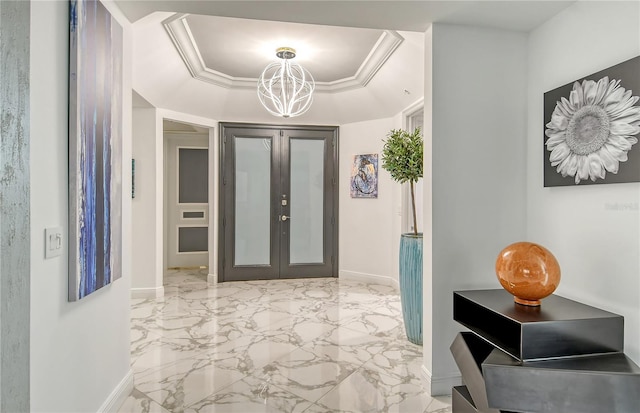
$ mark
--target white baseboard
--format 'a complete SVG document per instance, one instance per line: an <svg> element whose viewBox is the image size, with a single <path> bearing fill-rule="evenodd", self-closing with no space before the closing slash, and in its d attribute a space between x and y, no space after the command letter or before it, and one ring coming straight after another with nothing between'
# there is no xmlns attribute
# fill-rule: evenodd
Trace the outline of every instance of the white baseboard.
<svg viewBox="0 0 640 413"><path fill-rule="evenodd" d="M131 298L140 299L147 299L152 298L150 299L160 298L164 296L164 288L162 285L161 287L149 288L131 288Z"/></svg>
<svg viewBox="0 0 640 413"><path fill-rule="evenodd" d="M98 410L98 413L113 413L117 412L126 399L132 392L134 385L134 378L132 370L129 370L125 376L116 387Z"/></svg>
<svg viewBox="0 0 640 413"><path fill-rule="evenodd" d="M372 274L357 272L343 270L339 270L339 278L346 280L350 280L354 281L363 282L373 283L392 286L399 289L399 284L398 280L390 277Z"/></svg>
<svg viewBox="0 0 640 413"><path fill-rule="evenodd" d="M218 284L218 275L209 273L207 278L208 284L213 286L214 285Z"/></svg>
<svg viewBox="0 0 640 413"><path fill-rule="evenodd" d="M462 380L460 374L454 374L443 377L433 377L430 371L423 365L422 368L422 376L426 381L427 389L432 397L436 396L451 395L452 393L452 387L462 385Z"/></svg>

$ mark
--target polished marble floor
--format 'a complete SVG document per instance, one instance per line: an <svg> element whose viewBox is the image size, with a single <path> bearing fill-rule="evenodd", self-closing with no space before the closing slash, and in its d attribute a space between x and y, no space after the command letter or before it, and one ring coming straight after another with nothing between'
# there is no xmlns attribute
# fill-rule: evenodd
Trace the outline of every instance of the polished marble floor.
<svg viewBox="0 0 640 413"><path fill-rule="evenodd" d="M132 299L131 324L134 391L120 408L120 412L182 412L189 413L234 412L248 413L259 412L375 412L438 413L451 412L450 397L432 398L425 392L421 375L422 348L407 341L403 330L399 295L393 287L334 279L309 279L239 282L207 285L206 270L188 272L173 271L165 276L165 297L158 299Z"/></svg>

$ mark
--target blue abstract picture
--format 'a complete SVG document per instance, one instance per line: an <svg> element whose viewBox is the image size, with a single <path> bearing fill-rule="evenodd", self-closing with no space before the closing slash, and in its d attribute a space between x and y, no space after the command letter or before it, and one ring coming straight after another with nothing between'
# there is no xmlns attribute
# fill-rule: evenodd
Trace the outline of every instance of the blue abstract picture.
<svg viewBox="0 0 640 413"><path fill-rule="evenodd" d="M351 175L350 194L352 198L378 198L378 154L365 154L361 155L354 155L353 160Z"/></svg>
<svg viewBox="0 0 640 413"><path fill-rule="evenodd" d="M123 30L100 1L94 0L70 1L70 67L69 92L69 301L77 301L121 277L122 205L122 66Z"/></svg>

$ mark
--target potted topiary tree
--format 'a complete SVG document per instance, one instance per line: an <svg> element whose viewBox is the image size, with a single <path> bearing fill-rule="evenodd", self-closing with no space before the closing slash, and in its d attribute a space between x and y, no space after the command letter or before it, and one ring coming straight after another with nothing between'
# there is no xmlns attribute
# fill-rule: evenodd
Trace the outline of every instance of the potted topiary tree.
<svg viewBox="0 0 640 413"><path fill-rule="evenodd" d="M394 129L389 132L383 146L382 155L382 167L389 172L393 180L400 183L409 183L410 188L413 224L414 232L401 234L399 264L399 280L403 317L408 340L415 344L422 345L423 311L422 304L423 238L417 227L415 195L415 184L423 175L423 151L424 145L420 129L416 128L412 133L401 129Z"/></svg>

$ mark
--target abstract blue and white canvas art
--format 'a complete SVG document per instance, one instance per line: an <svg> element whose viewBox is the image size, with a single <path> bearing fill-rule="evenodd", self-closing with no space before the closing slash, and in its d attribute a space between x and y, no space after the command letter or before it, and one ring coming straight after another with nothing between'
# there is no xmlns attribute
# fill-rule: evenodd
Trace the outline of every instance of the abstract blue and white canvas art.
<svg viewBox="0 0 640 413"><path fill-rule="evenodd" d="M71 0L70 5L70 67L69 90L69 301L77 301L121 277L122 207L122 76L123 29L99 0Z"/></svg>

